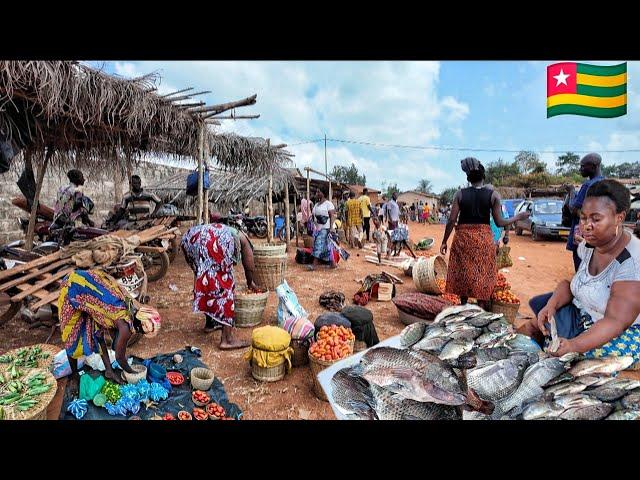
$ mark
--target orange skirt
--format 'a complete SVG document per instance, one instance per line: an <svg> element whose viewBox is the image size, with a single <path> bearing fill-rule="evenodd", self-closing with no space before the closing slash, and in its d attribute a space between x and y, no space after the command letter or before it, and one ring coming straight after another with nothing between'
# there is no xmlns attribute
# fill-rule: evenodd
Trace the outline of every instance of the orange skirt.
<svg viewBox="0 0 640 480"><path fill-rule="evenodd" d="M485 301L489 301L497 282L496 251L490 226L482 224L463 224L457 226L451 248L447 276L445 292Z"/></svg>

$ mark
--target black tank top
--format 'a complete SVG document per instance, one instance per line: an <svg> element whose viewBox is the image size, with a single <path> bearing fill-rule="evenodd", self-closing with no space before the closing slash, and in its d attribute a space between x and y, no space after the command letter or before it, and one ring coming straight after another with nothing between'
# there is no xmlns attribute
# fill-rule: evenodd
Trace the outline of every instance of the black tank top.
<svg viewBox="0 0 640 480"><path fill-rule="evenodd" d="M460 212L458 220L458 224L490 224L491 206L491 197L494 190L485 186L481 188L470 187L461 190L461 197L459 201Z"/></svg>

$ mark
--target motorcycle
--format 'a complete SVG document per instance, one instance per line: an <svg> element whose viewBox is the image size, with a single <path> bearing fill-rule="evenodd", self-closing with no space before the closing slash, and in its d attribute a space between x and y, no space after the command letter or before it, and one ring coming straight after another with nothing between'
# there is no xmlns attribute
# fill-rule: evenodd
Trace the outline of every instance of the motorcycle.
<svg viewBox="0 0 640 480"><path fill-rule="evenodd" d="M295 215L291 214L290 219L289 225L290 239L294 239L296 234L295 230L296 220ZM286 224L283 224L281 228L277 229L276 234L277 238L284 242L286 241Z"/></svg>
<svg viewBox="0 0 640 480"><path fill-rule="evenodd" d="M253 234L256 238L266 238L268 229L267 224L266 217L262 216L250 216L236 212L231 209L230 214L234 216L239 217L242 223L245 227L245 233L249 233Z"/></svg>

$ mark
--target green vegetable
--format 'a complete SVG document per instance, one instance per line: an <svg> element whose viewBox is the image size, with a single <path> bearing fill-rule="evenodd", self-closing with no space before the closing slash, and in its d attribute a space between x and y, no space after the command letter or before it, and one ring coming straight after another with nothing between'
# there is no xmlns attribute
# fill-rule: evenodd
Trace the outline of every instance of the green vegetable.
<svg viewBox="0 0 640 480"><path fill-rule="evenodd" d="M6 354L7 355L1 355L0 358L0 363L10 363L13 359L14 358L10 355Z"/></svg>

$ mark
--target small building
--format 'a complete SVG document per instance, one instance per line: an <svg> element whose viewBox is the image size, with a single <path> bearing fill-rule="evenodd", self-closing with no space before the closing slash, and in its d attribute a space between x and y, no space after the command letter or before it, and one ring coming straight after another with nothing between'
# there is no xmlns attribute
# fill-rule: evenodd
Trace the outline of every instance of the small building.
<svg viewBox="0 0 640 480"><path fill-rule="evenodd" d="M357 198L361 196L364 188L368 188L368 195L370 198L372 204L376 204L381 202L381 191L368 187L361 185L349 185L349 191L354 192Z"/></svg>
<svg viewBox="0 0 640 480"><path fill-rule="evenodd" d="M399 194L397 199L398 205L403 203L410 206L414 203L418 205L424 205L425 203L429 204L431 211L435 211L438 207L439 203L439 197L433 194L428 194L420 192L414 191L409 191Z"/></svg>

